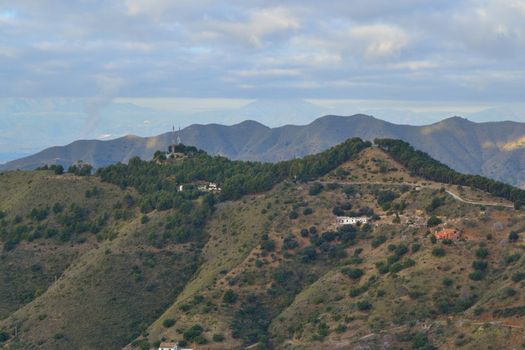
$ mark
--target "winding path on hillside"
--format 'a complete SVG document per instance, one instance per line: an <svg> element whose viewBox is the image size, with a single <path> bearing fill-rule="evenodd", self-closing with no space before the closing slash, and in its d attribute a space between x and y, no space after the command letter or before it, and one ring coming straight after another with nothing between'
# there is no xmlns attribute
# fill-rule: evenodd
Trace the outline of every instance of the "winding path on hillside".
<svg viewBox="0 0 525 350"><path fill-rule="evenodd" d="M424 185L411 183L401 182L396 183L388 182L377 182L355 181L317 181L324 185L332 184L351 185L373 185L396 186L406 186L433 189L440 189L439 185ZM488 202L474 201L462 198L457 194L447 189L444 191L454 199L463 203L474 205L496 207L501 207L510 208L514 209L514 205L510 204L493 202Z"/></svg>

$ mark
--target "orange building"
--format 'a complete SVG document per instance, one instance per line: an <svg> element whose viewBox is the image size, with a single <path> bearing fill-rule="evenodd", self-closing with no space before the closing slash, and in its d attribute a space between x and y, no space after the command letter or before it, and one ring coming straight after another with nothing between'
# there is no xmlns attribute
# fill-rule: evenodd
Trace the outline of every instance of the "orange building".
<svg viewBox="0 0 525 350"><path fill-rule="evenodd" d="M459 239L461 237L461 233L460 231L456 229L451 229L445 228L441 230L436 232L434 236L438 239L442 239L455 240Z"/></svg>

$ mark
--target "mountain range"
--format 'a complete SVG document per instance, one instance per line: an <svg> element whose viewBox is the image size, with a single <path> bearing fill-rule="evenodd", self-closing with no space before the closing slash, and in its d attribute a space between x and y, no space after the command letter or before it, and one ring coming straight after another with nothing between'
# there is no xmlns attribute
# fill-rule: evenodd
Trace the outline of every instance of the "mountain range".
<svg viewBox="0 0 525 350"><path fill-rule="evenodd" d="M348 138L357 136L370 140L387 137L401 139L428 153L433 157L459 171L472 174L479 174L522 187L525 185L525 123L511 122L497 122L475 123L461 117L454 117L432 124L424 126L397 125L365 115L341 116L328 115L320 118L309 124L302 126L290 125L274 128L270 128L254 121L247 121L229 126L215 124L201 125L195 124L183 129L180 134L183 143L195 146L215 155L222 155L232 159L271 162L289 159L319 152L343 141ZM0 170L33 169L41 165L60 163L66 167L80 160L87 162L96 167L101 167L120 162L126 162L131 158L137 156L143 159L150 159L156 150L165 150L176 138L172 131L152 137L127 136L108 141L94 140L79 140L65 146L52 147L30 156L6 163L0 166Z"/></svg>

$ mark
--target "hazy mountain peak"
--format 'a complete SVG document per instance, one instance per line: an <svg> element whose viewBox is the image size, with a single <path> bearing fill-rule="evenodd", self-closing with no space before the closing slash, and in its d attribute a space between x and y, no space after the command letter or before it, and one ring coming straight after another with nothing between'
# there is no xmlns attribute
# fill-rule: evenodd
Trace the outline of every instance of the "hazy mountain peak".
<svg viewBox="0 0 525 350"><path fill-rule="evenodd" d="M518 166L525 156L522 138L525 133L525 124L502 122L478 124L461 117L455 116L430 125L422 126L399 125L386 122L369 115L359 114L348 116L339 116L329 114L322 117L307 125L291 125L274 128L270 128L252 119L229 126L215 124L201 125L195 124L182 130L182 140L184 144L196 146L212 154L220 154L232 159L265 161L274 162L321 151L352 137L359 137L369 140L385 137L403 139L453 168L460 171L487 176L513 184L520 185L525 184L525 171ZM150 159L156 150L165 150L172 141L171 133L164 133L156 137L144 138L131 135L111 141L83 141L82 146L71 144L67 146L50 148L34 155L1 165L0 170L31 169L46 164L54 164L58 158L66 167L80 159L91 163L96 167L101 167L118 162L125 162L133 156Z"/></svg>
<svg viewBox="0 0 525 350"><path fill-rule="evenodd" d="M237 124L231 125L234 127L253 128L259 128L270 129L269 127L257 121L253 120L246 120L242 122Z"/></svg>

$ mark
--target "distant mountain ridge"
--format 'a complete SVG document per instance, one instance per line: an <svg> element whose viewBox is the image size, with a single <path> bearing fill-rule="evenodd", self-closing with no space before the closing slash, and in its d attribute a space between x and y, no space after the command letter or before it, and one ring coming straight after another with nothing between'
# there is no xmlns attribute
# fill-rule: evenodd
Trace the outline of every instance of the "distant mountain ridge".
<svg viewBox="0 0 525 350"><path fill-rule="evenodd" d="M525 123L511 122L499 122L475 123L461 117L452 117L436 123L424 126L399 125L380 120L370 116L360 114L346 117L329 115L317 119L310 124L301 126L293 125L271 128L255 121L247 121L229 126L214 124L203 125L195 124L181 130L181 136L183 143L201 148L211 154L222 155L232 159L274 162L319 152L354 136L372 140L376 138L392 138L401 139L426 152L438 160L461 172L482 175L523 187L525 183ZM127 136L108 141L90 140L80 140L65 146L51 147L33 155L9 162L0 166L0 170L32 169L45 164L59 163L67 166L79 160L91 163L96 167L101 167L118 162L126 162L135 155L145 159L151 159L155 150L165 150L169 144L173 142L173 134L169 132L153 137Z"/></svg>

